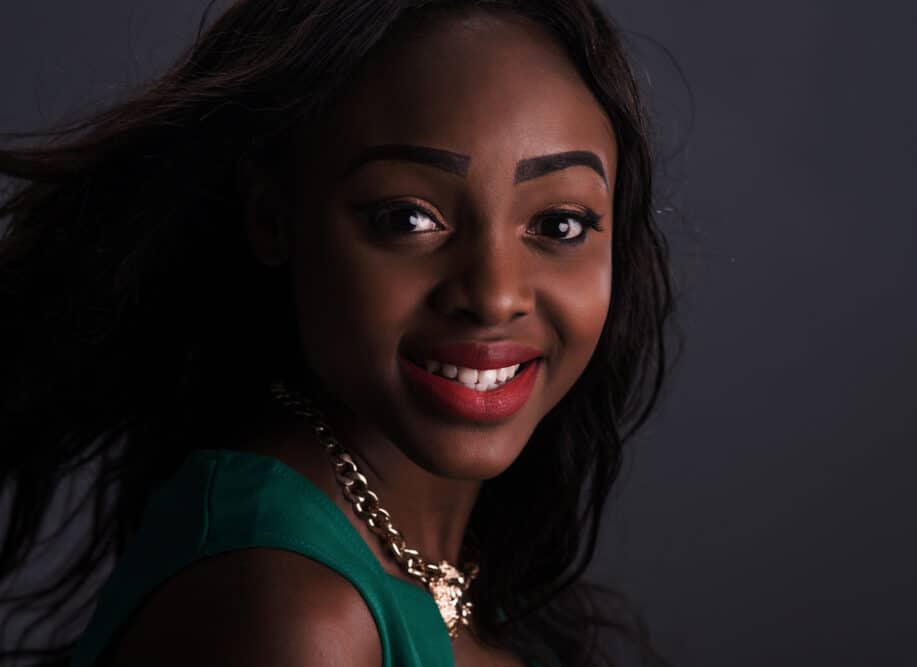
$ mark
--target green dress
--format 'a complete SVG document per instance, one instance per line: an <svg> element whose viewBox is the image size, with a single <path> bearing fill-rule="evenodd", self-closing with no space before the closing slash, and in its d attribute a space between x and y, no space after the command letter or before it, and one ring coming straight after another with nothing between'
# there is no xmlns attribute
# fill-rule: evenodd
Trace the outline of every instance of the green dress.
<svg viewBox="0 0 917 667"><path fill-rule="evenodd" d="M422 588L388 574L340 509L320 490L299 473L273 457L226 449L193 450L176 473L150 497L141 527L101 591L96 611L77 645L70 667L89 667L95 664L124 622L159 585L190 563L222 552L253 547L271 547L293 551L328 566L346 578L360 592L377 625L385 667L455 667L451 642L432 596Z"/></svg>

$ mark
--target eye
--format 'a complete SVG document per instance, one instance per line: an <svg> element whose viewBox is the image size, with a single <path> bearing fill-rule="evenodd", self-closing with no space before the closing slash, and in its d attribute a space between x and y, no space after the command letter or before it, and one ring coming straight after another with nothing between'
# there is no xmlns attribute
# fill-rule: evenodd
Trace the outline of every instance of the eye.
<svg viewBox="0 0 917 667"><path fill-rule="evenodd" d="M583 211L559 210L538 219L536 226L540 224L545 233L558 242L564 244L577 244L585 241L589 228L597 230L603 229L597 224L601 216L590 210Z"/></svg>
<svg viewBox="0 0 917 667"><path fill-rule="evenodd" d="M581 222L572 216L567 217L554 216L546 219L549 223L550 228L557 231L561 236L560 240L570 240L581 236L583 232L584 226Z"/></svg>
<svg viewBox="0 0 917 667"><path fill-rule="evenodd" d="M370 208L365 211L374 230L382 233L400 235L408 235L414 233L435 231L441 228L434 214L416 204L403 203L387 205L375 208Z"/></svg>

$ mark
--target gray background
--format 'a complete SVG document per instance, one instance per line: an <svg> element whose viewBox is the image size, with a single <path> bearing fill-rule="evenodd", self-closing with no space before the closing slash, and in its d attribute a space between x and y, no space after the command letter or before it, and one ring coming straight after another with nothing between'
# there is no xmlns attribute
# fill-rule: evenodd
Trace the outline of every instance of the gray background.
<svg viewBox="0 0 917 667"><path fill-rule="evenodd" d="M917 428L914 424L915 328L914 314L917 135L914 75L917 5L908 2L862 3L811 0L758 2L634 0L604 3L631 36L640 76L653 103L662 153L675 152L665 163L659 220L672 240L687 349L654 419L635 445L610 510L592 576L630 593L644 608L659 647L677 666L917 666L917 545L913 518ZM203 3L199 0L46 0L38 4L5 1L0 7L0 131L39 129L57 119L94 108L159 71L192 38ZM689 91L663 47L671 52L687 80Z"/></svg>

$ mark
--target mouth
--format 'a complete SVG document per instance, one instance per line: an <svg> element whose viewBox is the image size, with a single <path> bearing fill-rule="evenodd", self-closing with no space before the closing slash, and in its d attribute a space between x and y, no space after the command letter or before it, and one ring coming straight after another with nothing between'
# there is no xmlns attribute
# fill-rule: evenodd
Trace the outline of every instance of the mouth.
<svg viewBox="0 0 917 667"><path fill-rule="evenodd" d="M423 405L451 418L482 423L491 423L503 420L518 412L528 400L538 376L542 358L537 357L513 366L496 369L461 368L440 363L437 369L435 360L425 360L421 363L399 354L399 364L403 374L416 399ZM443 373L456 374L451 378Z"/></svg>
<svg viewBox="0 0 917 667"><path fill-rule="evenodd" d="M453 383L461 385L471 390L481 392L491 392L505 385L512 383L519 377L534 363L542 357L536 357L523 362L496 368L479 369L466 367L433 360L421 360L415 357L405 356L406 360L419 369Z"/></svg>

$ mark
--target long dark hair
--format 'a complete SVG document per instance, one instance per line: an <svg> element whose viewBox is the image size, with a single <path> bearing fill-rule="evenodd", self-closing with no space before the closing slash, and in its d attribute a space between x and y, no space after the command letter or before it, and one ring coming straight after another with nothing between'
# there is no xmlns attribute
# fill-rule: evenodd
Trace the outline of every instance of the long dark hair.
<svg viewBox="0 0 917 667"><path fill-rule="evenodd" d="M613 293L609 316L592 360L572 389L540 423L520 458L502 475L484 484L469 526L482 545L480 580L471 590L485 640L523 655L566 665L594 664L603 659L601 627L612 627L657 659L639 613L610 613L582 576L594 555L603 507L621 466L622 445L647 421L668 373L664 326L674 310L667 243L653 220L651 142L636 84L616 28L592 0L238 0L205 31L209 5L193 48L165 74L106 111L50 132L6 135L8 139L48 137L50 141L0 150L0 172L15 185L0 211L9 226L0 240L0 486L9 496L9 518L0 552L0 578L9 582L34 553L59 483L89 469L93 480L75 510L92 517L91 538L56 577L26 594L6 597L20 609L45 608L21 634L17 649L0 657L41 657L45 664L64 664L74 642L56 633L53 648L23 649L26 638L70 604L77 607L67 621L87 615L99 580L90 577L119 555L138 526L148 494L175 471L191 448L231 443L238 421L268 400L266 388L278 368L302 367L289 290L281 271L259 264L249 250L243 223L243 161L263 166L289 194L295 162L293 132L313 122L392 27L436 12L473 9L520 14L544 26L564 48L613 123L620 153L614 200Z"/></svg>

